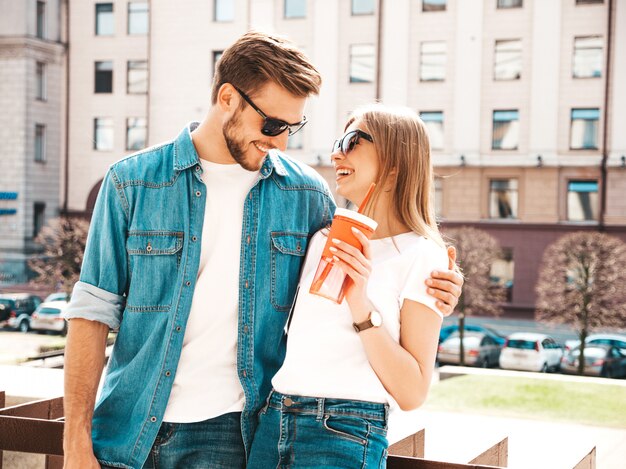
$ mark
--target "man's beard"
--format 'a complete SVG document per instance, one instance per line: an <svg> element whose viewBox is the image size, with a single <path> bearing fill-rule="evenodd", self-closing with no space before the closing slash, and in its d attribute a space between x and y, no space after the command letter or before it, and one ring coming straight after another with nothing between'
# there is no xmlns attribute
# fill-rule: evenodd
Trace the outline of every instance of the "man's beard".
<svg viewBox="0 0 626 469"><path fill-rule="evenodd" d="M223 135L228 149L231 155L236 162L241 165L241 167L249 171L258 171L262 164L263 160L256 162L251 162L246 159L244 151L245 145L243 141L237 139L233 136L237 133L240 121L239 117L237 112L228 122L226 122L223 127Z"/></svg>

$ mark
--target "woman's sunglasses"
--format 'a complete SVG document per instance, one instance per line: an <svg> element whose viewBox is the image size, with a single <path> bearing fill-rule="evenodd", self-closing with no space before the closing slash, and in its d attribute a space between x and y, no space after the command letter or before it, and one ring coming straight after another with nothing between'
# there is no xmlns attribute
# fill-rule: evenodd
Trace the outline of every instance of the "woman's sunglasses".
<svg viewBox="0 0 626 469"><path fill-rule="evenodd" d="M259 108L253 102L245 93L236 87L235 88L241 96L264 120L261 130L262 133L267 136L278 136L286 130L288 130L288 135L291 136L300 130L307 122L306 115L301 122L294 124L290 124L282 120L270 117L269 117Z"/></svg>
<svg viewBox="0 0 626 469"><path fill-rule="evenodd" d="M347 132L342 138L335 141L333 146L332 153L339 151L344 155L346 155L355 148L355 147L359 142L360 138L363 138L373 143L374 139L370 135L363 131L359 129Z"/></svg>

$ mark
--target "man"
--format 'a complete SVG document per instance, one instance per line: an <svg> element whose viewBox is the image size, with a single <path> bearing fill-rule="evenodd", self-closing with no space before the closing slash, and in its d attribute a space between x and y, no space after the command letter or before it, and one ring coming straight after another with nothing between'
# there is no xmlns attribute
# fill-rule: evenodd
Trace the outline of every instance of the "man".
<svg viewBox="0 0 626 469"><path fill-rule="evenodd" d="M254 432L256 414L270 389L270 380L285 356L284 327L297 285L299 270L310 236L331 221L335 206L323 179L310 168L273 150L285 150L288 136L305 125L304 108L308 96L319 92L321 77L305 56L286 40L251 31L225 51L217 67L212 92L212 107L202 124L192 123L174 140L123 159L108 169L95 208L80 279L75 287L66 317L70 319L65 368L65 468L243 467ZM432 286L444 312L450 314L460 293L461 276L447 271ZM107 331L120 328L99 401L94 411L96 391L103 367Z"/></svg>

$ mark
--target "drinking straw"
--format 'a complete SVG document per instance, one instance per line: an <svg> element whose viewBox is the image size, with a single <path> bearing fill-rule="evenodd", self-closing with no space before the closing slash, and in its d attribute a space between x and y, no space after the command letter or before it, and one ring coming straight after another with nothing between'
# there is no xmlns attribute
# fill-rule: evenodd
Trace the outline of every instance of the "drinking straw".
<svg viewBox="0 0 626 469"><path fill-rule="evenodd" d="M376 182L372 182L369 188L360 205L357 213L358 213L362 214L364 209L376 186Z"/></svg>

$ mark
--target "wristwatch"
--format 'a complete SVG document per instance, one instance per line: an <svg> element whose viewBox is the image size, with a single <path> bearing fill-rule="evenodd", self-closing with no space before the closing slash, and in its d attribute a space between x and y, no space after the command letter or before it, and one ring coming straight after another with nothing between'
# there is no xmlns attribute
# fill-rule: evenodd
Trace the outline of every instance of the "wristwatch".
<svg viewBox="0 0 626 469"><path fill-rule="evenodd" d="M353 323L353 326L356 332L358 333L371 328L381 326L383 321L380 312L373 310L375 311L371 311L367 320L360 323Z"/></svg>

